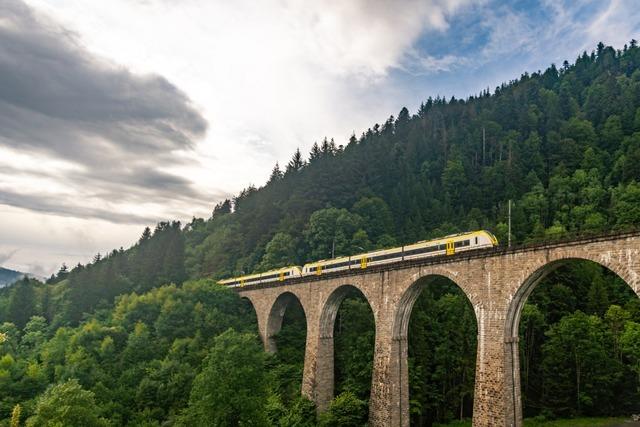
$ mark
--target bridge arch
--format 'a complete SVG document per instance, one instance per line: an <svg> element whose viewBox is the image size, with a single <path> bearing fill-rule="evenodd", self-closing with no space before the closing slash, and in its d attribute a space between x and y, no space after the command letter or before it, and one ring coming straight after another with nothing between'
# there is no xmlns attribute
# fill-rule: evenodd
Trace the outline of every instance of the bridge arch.
<svg viewBox="0 0 640 427"><path fill-rule="evenodd" d="M446 270L436 270L436 271L425 273L420 272L413 275L409 281L411 283L402 294L398 303L396 312L393 319L393 340L407 340L410 318L415 303L422 292L425 288L438 279L447 279L456 285L463 293L474 309L478 305L476 295L469 291L469 286L457 276ZM478 322L477 315L476 316L476 322Z"/></svg>
<svg viewBox="0 0 640 427"><path fill-rule="evenodd" d="M374 325L377 323L376 312L370 298L367 294L367 290L351 284L340 284L334 288L321 306L319 318L319 329L317 355L316 379L317 383L316 392L316 403L317 407L320 412L326 410L334 397L335 389L335 353L334 330L337 315L340 307L344 300L351 295L358 295L366 302L371 311L374 321Z"/></svg>
<svg viewBox="0 0 640 427"><path fill-rule="evenodd" d="M640 297L640 289L637 274L631 269L624 265L619 261L609 256L593 256L588 253L583 254L560 254L548 257L541 263L525 269L523 276L525 277L524 281L518 286L512 299L509 304L506 320L505 339L512 339L517 338L519 321L525 303L532 292L540 282L544 278L553 271L573 261L591 261L609 270L620 277L626 284L630 286L635 293Z"/></svg>
<svg viewBox="0 0 640 427"><path fill-rule="evenodd" d="M409 353L409 331L412 314L416 303L425 290L439 280L445 280L454 285L464 298L474 312L472 316L479 333L480 323L478 319L478 295L472 291L472 283L468 283L469 277L455 274L445 269L437 268L426 272L422 270L412 275L408 281L408 286L401 292L393 315L392 330L392 354L397 355L391 367L391 379L399 386L395 391L399 396L394 399L399 404L398 419L393 420L394 425L408 426L410 422L409 367L408 363ZM477 343L474 358L478 357Z"/></svg>
<svg viewBox="0 0 640 427"><path fill-rule="evenodd" d="M321 311L320 318L320 338L332 338L334 333L334 326L339 307L347 296L354 291L362 296L372 310L373 312L373 307L369 299L363 290L356 286L349 284L343 284L334 289L326 300ZM374 313L374 320L375 318L375 311Z"/></svg>
<svg viewBox="0 0 640 427"><path fill-rule="evenodd" d="M278 295L270 308L265 327L265 350L272 353L277 351L277 345L274 337L281 330L284 317L287 310L292 304L299 304L303 311L308 328L307 312L300 298L289 290Z"/></svg>
<svg viewBox="0 0 640 427"><path fill-rule="evenodd" d="M513 407L507 409L513 418L513 426L522 426L523 413L520 371L519 329L522 312L528 298L544 278L554 271L575 261L588 261L600 265L616 275L621 279L640 297L640 289L637 274L629 267L619 259L606 254L595 254L591 252L580 253L576 251L570 251L566 253L556 251L547 254L546 258L541 262L524 269L523 275L524 279L518 286L508 306L505 322L504 337L505 347L505 369L506 377L505 385L507 391L510 395Z"/></svg>

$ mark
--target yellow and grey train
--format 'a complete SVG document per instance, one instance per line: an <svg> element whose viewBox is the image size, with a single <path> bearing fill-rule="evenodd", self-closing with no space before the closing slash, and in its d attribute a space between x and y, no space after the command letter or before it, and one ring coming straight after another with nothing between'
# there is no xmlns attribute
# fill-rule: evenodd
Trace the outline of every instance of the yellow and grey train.
<svg viewBox="0 0 640 427"><path fill-rule="evenodd" d="M476 231L451 235L436 239L419 242L395 248L378 250L361 254L336 258L308 263L302 267L296 266L291 266L256 274L227 279L219 281L220 284L232 287L271 282L282 282L292 278L317 275L346 270L359 270L374 266L402 261L445 255L452 255L461 252L497 246L498 242L496 238L491 232L484 230Z"/></svg>

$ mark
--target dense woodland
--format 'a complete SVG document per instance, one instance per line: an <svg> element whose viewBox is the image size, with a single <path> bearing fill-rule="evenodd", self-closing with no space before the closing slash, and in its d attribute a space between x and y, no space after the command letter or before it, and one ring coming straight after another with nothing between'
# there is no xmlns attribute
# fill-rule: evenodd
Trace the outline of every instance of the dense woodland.
<svg viewBox="0 0 640 427"><path fill-rule="evenodd" d="M640 225L640 49L634 41L620 50L600 44L593 52L580 55L575 62L529 74L467 99L429 98L412 116L407 109L340 145L326 138L305 156L298 150L283 169L276 165L266 186L247 188L236 197L216 205L209 219L194 218L190 223L164 222L143 232L136 246L97 256L88 265L64 266L45 283L25 278L0 293L0 425L116 425L149 426L196 425L357 426L366 424L375 332L371 310L361 294L352 294L340 307L335 327L336 397L328 412L316 417L313 404L300 396L306 325L301 307L288 307L275 355L262 352L253 309L232 291L215 285L215 279L256 271L401 244L460 231L489 229L504 243L507 239L506 201L513 200L513 240L517 245L575 235L622 230ZM575 262L552 273L535 290L524 309L520 329L522 386L525 416L544 418L640 413L640 299L614 274L590 262ZM477 328L471 305L454 283L440 279L427 283L412 313L409 332L411 424L425 426L472 416Z"/></svg>

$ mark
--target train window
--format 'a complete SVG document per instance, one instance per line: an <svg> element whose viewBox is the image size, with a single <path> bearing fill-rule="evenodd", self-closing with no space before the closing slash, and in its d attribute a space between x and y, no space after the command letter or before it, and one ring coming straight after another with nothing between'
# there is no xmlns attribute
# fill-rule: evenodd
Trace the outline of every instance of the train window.
<svg viewBox="0 0 640 427"><path fill-rule="evenodd" d="M436 251L440 250L444 250L445 246L446 245L436 245L424 248L420 248L407 251L405 251L405 255L408 256L418 254L427 253Z"/></svg>
<svg viewBox="0 0 640 427"><path fill-rule="evenodd" d="M370 260L371 262L376 261L386 260L399 257L401 256L401 253L399 252L395 252L397 253L393 253L381 255L370 258Z"/></svg>
<svg viewBox="0 0 640 427"><path fill-rule="evenodd" d="M328 265L324 268L329 269L333 269L347 266L351 263L349 261L345 261L347 262L344 262Z"/></svg>
<svg viewBox="0 0 640 427"><path fill-rule="evenodd" d="M476 235L475 240L475 244L478 244L478 238Z"/></svg>
<svg viewBox="0 0 640 427"><path fill-rule="evenodd" d="M465 247L470 245L470 241L469 240L466 240L462 241L458 241L454 243L454 247L458 248L459 247Z"/></svg>

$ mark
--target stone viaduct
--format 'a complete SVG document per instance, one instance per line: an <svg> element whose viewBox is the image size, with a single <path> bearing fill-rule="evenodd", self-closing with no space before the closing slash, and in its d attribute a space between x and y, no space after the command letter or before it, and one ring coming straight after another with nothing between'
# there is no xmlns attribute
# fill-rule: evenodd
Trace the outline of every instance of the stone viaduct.
<svg viewBox="0 0 640 427"><path fill-rule="evenodd" d="M297 298L302 306L307 320L307 331L302 393L315 401L320 411L325 409L334 396L334 360L333 337L334 323L339 306L350 288L357 288L368 301L375 319L375 344L369 417L371 426L409 426L409 394L407 356L408 348L407 332L412 307L424 286L434 277L443 276L450 279L460 287L474 307L478 329L473 426L522 426L518 338L518 328L521 311L528 296L543 277L554 269L571 260L588 260L598 263L616 273L640 296L640 231L516 248L499 248L459 253L453 256L407 261L381 266L294 279L287 281L238 288L240 295L250 300L256 311L260 335L267 351L276 351L273 337L280 329L287 306Z"/></svg>

